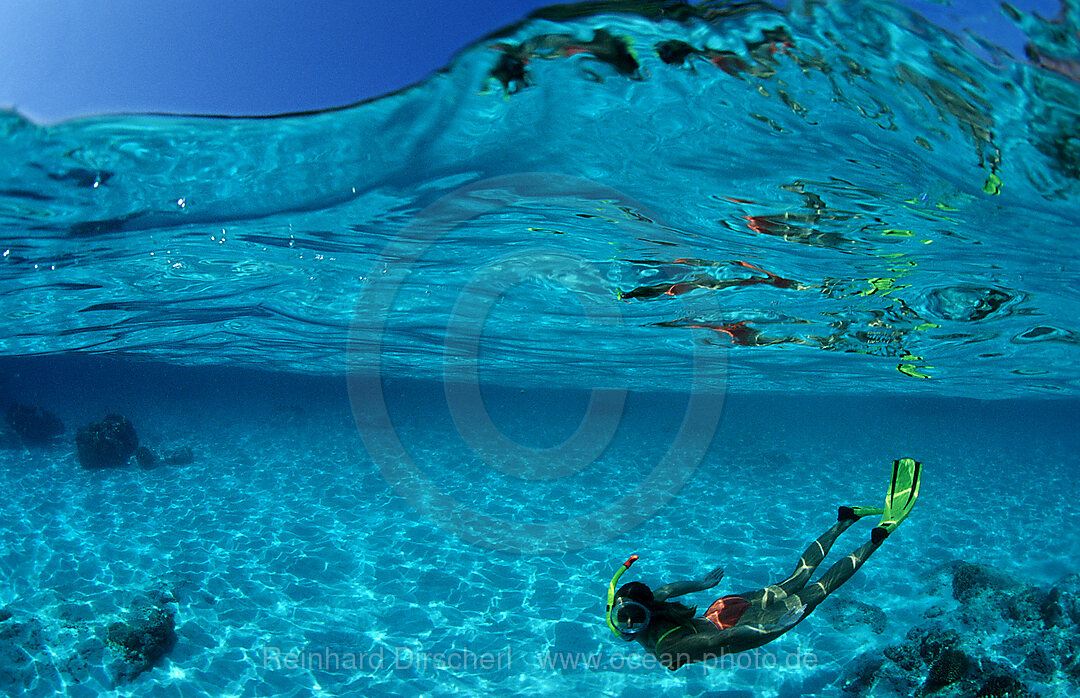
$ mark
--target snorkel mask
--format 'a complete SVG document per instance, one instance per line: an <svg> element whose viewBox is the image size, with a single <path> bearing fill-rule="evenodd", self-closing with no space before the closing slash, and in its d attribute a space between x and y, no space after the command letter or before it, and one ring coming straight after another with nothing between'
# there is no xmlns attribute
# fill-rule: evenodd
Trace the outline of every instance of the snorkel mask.
<svg viewBox="0 0 1080 698"><path fill-rule="evenodd" d="M652 620L652 613L647 607L638 602L621 598L615 602L612 611L613 624L621 637L625 639L629 639L646 628Z"/></svg>
<svg viewBox="0 0 1080 698"><path fill-rule="evenodd" d="M621 598L615 603L615 591L621 577L639 557L635 554L620 566L613 576L609 585L607 594L606 621L613 634L620 637L627 638L639 632L648 626L651 616L649 609L637 602ZM613 620L613 609L617 620Z"/></svg>

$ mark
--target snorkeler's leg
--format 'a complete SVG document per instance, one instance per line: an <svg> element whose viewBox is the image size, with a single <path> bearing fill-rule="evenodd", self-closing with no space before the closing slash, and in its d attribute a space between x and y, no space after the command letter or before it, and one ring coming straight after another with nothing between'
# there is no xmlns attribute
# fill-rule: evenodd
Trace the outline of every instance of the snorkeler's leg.
<svg viewBox="0 0 1080 698"><path fill-rule="evenodd" d="M879 508L860 506L842 506L838 509L838 521L810 545L800 558L795 569L789 577L781 582L762 589L740 594L755 606L764 609L776 601L781 601L803 589L817 568L827 555L836 539L853 524L864 517L881 514L883 510Z"/></svg>
<svg viewBox="0 0 1080 698"><path fill-rule="evenodd" d="M870 541L858 548L855 552L836 563L817 581L807 586L797 594L799 599L811 609L850 578L895 529L908 517L919 495L922 469L922 464L909 458L895 460L884 509L882 511L882 520L872 532ZM840 519L855 519L870 515L879 510L867 507L846 508L841 506Z"/></svg>
<svg viewBox="0 0 1080 698"><path fill-rule="evenodd" d="M851 554L835 563L818 581L808 585L798 593L799 600L808 606L811 610L849 579L881 545L883 540L876 541L872 539L861 546Z"/></svg>
<svg viewBox="0 0 1080 698"><path fill-rule="evenodd" d="M788 578L778 584L768 587L762 600L765 605L778 598L796 593L805 586L818 566L825 558L836 539L858 519L844 517L839 520L808 547L799 559L796 568Z"/></svg>

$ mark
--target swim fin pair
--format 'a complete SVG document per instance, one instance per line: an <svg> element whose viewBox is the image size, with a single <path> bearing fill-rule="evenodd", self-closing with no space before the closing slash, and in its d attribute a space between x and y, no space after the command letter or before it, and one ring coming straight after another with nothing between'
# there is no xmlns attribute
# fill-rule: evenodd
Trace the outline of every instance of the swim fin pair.
<svg viewBox="0 0 1080 698"><path fill-rule="evenodd" d="M872 540L877 543L881 542L907 518L911 511L919 494L922 464L908 457L894 461L889 491L886 496L884 508L868 507L840 507L838 520L855 520L868 516L880 514L882 518L872 532Z"/></svg>

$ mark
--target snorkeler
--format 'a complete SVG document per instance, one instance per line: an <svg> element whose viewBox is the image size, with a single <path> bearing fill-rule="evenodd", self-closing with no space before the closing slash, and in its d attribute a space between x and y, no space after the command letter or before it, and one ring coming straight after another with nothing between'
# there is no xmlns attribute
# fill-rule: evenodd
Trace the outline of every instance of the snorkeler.
<svg viewBox="0 0 1080 698"><path fill-rule="evenodd" d="M649 299L661 296L677 296L696 289L719 290L736 287L746 287L760 285L767 285L782 289L804 290L817 287L809 286L793 280L780 277L764 269L743 261L731 261L731 265L757 272L765 276L755 276L719 279L709 274L696 274L690 279L679 282L667 282L637 287L619 294L620 299ZM720 266L718 264L692 259L675 259L676 264Z"/></svg>
<svg viewBox="0 0 1080 698"><path fill-rule="evenodd" d="M891 481L884 508L840 506L837 522L804 552L795 570L786 580L766 588L723 597L713 602L703 616L695 616L696 608L669 599L715 587L724 575L723 568L717 568L700 580L668 583L653 591L642 582L629 582L615 591L616 583L638 557L633 555L615 573L607 591L607 623L614 634L627 641L636 640L666 667L673 670L689 663L718 659L725 655L757 648L775 639L800 623L830 594L847 581L909 514L919 494L921 464L909 458L894 461ZM825 557L838 536L861 518L880 514L881 518L869 540L851 554L835 564L814 583L808 584L811 576Z"/></svg>

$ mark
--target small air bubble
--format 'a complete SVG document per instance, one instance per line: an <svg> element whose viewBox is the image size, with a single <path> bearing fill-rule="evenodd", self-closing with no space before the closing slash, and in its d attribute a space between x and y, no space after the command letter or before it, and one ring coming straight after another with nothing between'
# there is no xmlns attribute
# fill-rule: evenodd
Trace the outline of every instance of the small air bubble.
<svg viewBox="0 0 1080 698"><path fill-rule="evenodd" d="M176 203L179 208L185 208L186 206L186 199L184 198L179 198Z"/></svg>

